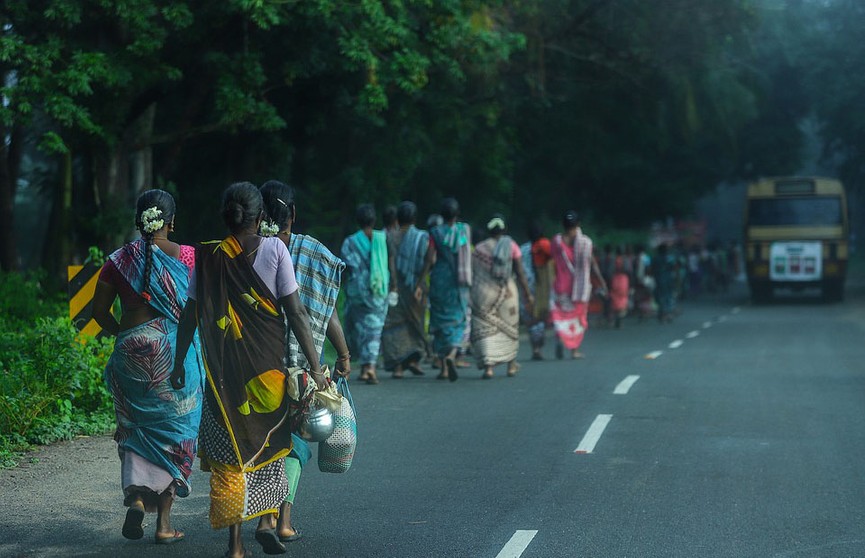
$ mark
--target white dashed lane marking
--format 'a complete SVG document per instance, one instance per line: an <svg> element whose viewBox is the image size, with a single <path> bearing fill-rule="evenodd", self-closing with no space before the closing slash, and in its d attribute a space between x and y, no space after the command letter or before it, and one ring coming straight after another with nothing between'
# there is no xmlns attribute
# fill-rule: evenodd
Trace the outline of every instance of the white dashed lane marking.
<svg viewBox="0 0 865 558"><path fill-rule="evenodd" d="M688 333L686 336L687 339L692 339L697 337L700 335L699 331L697 331L696 330Z"/></svg>
<svg viewBox="0 0 865 558"><path fill-rule="evenodd" d="M664 351L652 351L644 356L644 358L648 360L652 360L656 359L662 355Z"/></svg>
<svg viewBox="0 0 865 558"><path fill-rule="evenodd" d="M610 421L613 415L609 414L600 414L595 419L589 428L579 445L574 451L574 453L581 454L587 454L592 453L596 445Z"/></svg>
<svg viewBox="0 0 865 558"><path fill-rule="evenodd" d="M668 345L669 349L676 349L680 347L684 344L684 340L675 340Z"/></svg>
<svg viewBox="0 0 865 558"><path fill-rule="evenodd" d="M537 530L517 530L508 542L497 555L496 558L518 558L521 556L538 532Z"/></svg>
<svg viewBox="0 0 865 558"><path fill-rule="evenodd" d="M712 323L708 321L707 321L702 324L703 329L709 329L711 326L712 328Z"/></svg>
<svg viewBox="0 0 865 558"><path fill-rule="evenodd" d="M629 375L618 384L614 390L613 394L625 395L640 377L639 375Z"/></svg>

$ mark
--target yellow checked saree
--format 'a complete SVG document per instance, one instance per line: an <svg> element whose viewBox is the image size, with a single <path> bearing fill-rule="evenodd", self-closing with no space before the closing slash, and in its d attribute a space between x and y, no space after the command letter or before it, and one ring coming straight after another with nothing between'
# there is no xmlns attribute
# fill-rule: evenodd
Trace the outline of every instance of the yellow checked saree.
<svg viewBox="0 0 865 558"><path fill-rule="evenodd" d="M285 370L284 362L285 323L274 296L255 271L239 243L232 235L220 242L207 244L198 249L196 258L198 323L207 377L207 386L200 433L200 455L203 469L211 472L211 497L210 520L213 528L218 529L268 513L275 513L289 492L283 460L291 450L291 429L310 401L315 387L302 369Z"/></svg>

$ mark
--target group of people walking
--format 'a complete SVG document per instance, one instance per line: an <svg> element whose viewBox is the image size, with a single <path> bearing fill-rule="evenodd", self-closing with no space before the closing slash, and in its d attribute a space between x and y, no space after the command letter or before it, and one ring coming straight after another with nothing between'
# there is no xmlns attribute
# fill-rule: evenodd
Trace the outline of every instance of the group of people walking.
<svg viewBox="0 0 865 558"><path fill-rule="evenodd" d="M335 308L344 263L314 238L291 233L297 210L292 187L272 180L259 188L249 183L236 183L225 189L221 212L228 234L224 239L191 247L167 239L175 224L175 203L169 193L157 189L144 192L137 201L136 224L142 236L111 254L100 275L93 301L94 317L105 331L116 336L115 347L104 376L114 400L124 502L128 509L121 533L128 539L142 539L144 512L157 512L155 544L170 544L183 540L185 534L171 527L170 512L174 499L189 494L193 459L199 455L203 469L210 472L210 523L214 529L229 528L229 557L246 556L241 531L242 521L259 518L255 537L268 555L286 552L285 544L301 538L291 523L291 508L303 466L311 454L305 441L294 434L317 389L325 388L329 381L320 364L325 337L331 341L339 353L334 373L348 377L351 358ZM122 314L119 324L110 309L119 297Z"/></svg>
<svg viewBox="0 0 865 558"><path fill-rule="evenodd" d="M485 379L494 376L494 366L505 365L508 376L516 375L521 307L529 322L534 355L539 359L545 322L551 318L561 345L576 359L587 325L587 306L593 275L603 284L590 239L582 233L576 211L564 214L562 232L550 240L539 234L527 248L533 266L523 268L523 251L508 234L504 216L494 214L486 224L487 238L473 246L471 227L460 220L457 200L446 198L430 230L418 229L416 204L405 200L395 209L395 222L385 230L375 230L376 214L372 205L362 204L356 212L358 230L343 241L338 258L315 238L292 231L298 212L293 187L271 180L260 187L244 182L230 185L222 196L222 217L228 233L223 239L191 246L172 242L176 211L172 195L160 190L146 190L136 202L136 225L142 237L111 253L100 274L93 302L93 317L106 332L116 336L115 348L104 373L118 419L116 432L126 515L121 534L128 539L142 539L144 513L157 512L154 542L173 545L186 535L172 526L170 514L174 498L189 495L193 460L198 454L203 469L210 472L210 524L215 529L229 529L228 557L247 555L241 532L242 521L258 518L255 537L267 554L280 554L301 535L291 523L291 512L303 466L312 455L306 441L294 433L318 390L326 388L331 380L323 366L325 338L338 351L333 373L348 378L353 358L365 383L378 384L377 365L380 355L395 378L424 374L420 363L428 356L436 360L440 379L457 380L459 360L468 342ZM344 327L335 309L342 286L345 294ZM111 310L118 297L122 311L119 323Z"/></svg>
<svg viewBox="0 0 865 558"><path fill-rule="evenodd" d="M459 219L459 205L454 198L446 198L427 232L416 227L417 209L414 203L405 200L395 210L396 223L382 231L372 230L376 215L371 205L362 205L357 211L358 232L344 240L341 255L347 266L345 316L351 352L361 356L362 379L371 384L378 383L376 364L381 353L385 368L401 379L407 370L416 375L424 374L419 364L429 355L439 368L438 379L458 380L459 358L469 345L485 380L493 377L496 365L506 365L507 376L516 375L521 308L528 321L534 357L541 358L547 320L551 320L556 329L560 359L566 349L573 358L582 358L579 348L588 325L587 312L594 279L607 288L593 254L592 240L582 232L576 211L567 211L562 220L563 231L551 240L544 237L536 226L532 242L522 248L508 235L504 216L496 214L485 225L486 238L473 246L471 227ZM531 268L523 266L523 252L531 255ZM424 326L428 310L429 326Z"/></svg>

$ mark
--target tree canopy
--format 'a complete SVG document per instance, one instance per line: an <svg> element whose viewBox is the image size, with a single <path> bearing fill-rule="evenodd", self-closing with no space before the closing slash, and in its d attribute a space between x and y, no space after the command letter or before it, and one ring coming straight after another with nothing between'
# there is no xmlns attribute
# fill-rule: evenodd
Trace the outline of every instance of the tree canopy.
<svg viewBox="0 0 865 558"><path fill-rule="evenodd" d="M859 179L864 115L856 102L865 59L855 38L865 10L856 0L534 0L360 0L354 3L319 0L227 0L221 3L178 0L7 0L0 9L0 73L2 77L0 184L0 264L7 270L20 267L21 190L36 192L44 208L35 238L50 237L32 264L63 267L92 244L110 251L131 234L133 200L144 187L163 187L176 194L179 236L191 241L220 235L219 194L231 181L281 179L298 188L300 227L334 245L351 227L353 208L360 203L388 204L412 198L426 215L435 211L442 196L456 195L470 221L500 210L518 228L534 217L556 218L564 207L577 208L596 222L618 227L637 227L659 218L688 215L695 199L722 181L794 172L803 165L803 120L816 121L824 147L823 162L851 183Z"/></svg>

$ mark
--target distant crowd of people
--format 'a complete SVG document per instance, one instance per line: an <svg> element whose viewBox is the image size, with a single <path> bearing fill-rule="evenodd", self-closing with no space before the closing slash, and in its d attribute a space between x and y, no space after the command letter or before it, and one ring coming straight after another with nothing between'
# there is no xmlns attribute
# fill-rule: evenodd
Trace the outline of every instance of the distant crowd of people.
<svg viewBox="0 0 865 558"><path fill-rule="evenodd" d="M360 380L377 385L379 359L395 379L424 374L423 364L430 360L441 378L454 382L471 355L485 380L494 377L496 366L504 366L508 377L517 374L521 320L528 330L533 359L542 359L548 328L555 330L556 357L579 359L593 301L602 300L602 318L618 328L628 313L670 321L680 298L727 287L734 265L718 251L682 251L660 246L651 257L643 248L596 251L573 209L563 213L560 230L549 239L536 223L529 228L529 241L520 247L510 235L504 215L490 215L476 243L455 199L447 197L422 230L417 225L417 207L410 200L384 211L384 229L376 229L377 213L370 203L357 207L357 231L343 241L338 257L316 238L293 231L298 211L293 187L272 180L259 187L246 182L231 184L223 194L221 214L228 234L221 240L181 246L168 238L175 226L176 208L172 195L160 190L146 190L137 201L135 223L142 236L110 254L100 274L93 302L93 318L116 340L104 377L114 401L126 517L121 532L128 539L142 539L144 513L157 512L155 544L175 544L186 536L171 525L174 498L189 495L193 460L198 454L203 469L210 472L210 524L215 529L229 528L228 557L246 556L241 523L257 517L256 539L266 554L278 554L303 535L291 523L291 513L303 467L312 456L307 442L296 434L318 391L332 388L324 357L325 339L337 350L332 374L348 379L353 366L360 366ZM341 320L336 308L341 290L346 297ZM111 310L117 298L121 308L119 321Z"/></svg>
<svg viewBox="0 0 865 558"><path fill-rule="evenodd" d="M484 224L484 238L473 245L470 225L459 220L459 203L449 197L442 202L440 213L429 218L426 231L417 228L417 208L413 202L405 201L384 216L385 230L374 230L376 216L372 205L361 205L356 213L359 230L342 243L341 257L346 262L344 319L348 344L361 366L360 379L372 384L378 383L377 365L380 355L394 378L402 378L406 371L422 376L421 362L429 358L439 370L438 378L456 381L459 367L469 366L464 357L470 353L483 371L481 379L493 378L495 366L504 365L508 376L516 375L521 314L531 330L535 358L539 357L547 321L555 327L559 358L567 350L572 358L583 358L579 348L588 325L588 307L594 284L606 291L607 283L594 256L592 240L581 231L579 215L572 209L563 215L561 232L548 240L536 229L533 242L521 248L509 235L504 215L495 214Z"/></svg>
<svg viewBox="0 0 865 558"><path fill-rule="evenodd" d="M651 255L642 245L613 248L607 244L597 256L602 273L608 282L613 285L610 293L600 292L598 296L602 303L602 323L621 328L623 316L634 315L641 321L653 316L662 322L669 322L678 312L678 303L688 297L695 298L704 293L726 292L733 280L741 275L741 255L738 245L730 244L727 248L715 243L707 247L697 245L687 248L682 242L672 246L660 243Z"/></svg>
<svg viewBox="0 0 865 558"><path fill-rule="evenodd" d="M341 255L347 266L345 319L352 353L361 356L361 379L371 384L378 383L377 365L380 356L394 378L402 378L406 371L422 376L421 363L430 359L439 370L438 378L456 380L459 368L470 366L465 358L470 352L483 372L481 378L492 378L495 365L506 365L510 377L520 368L516 360L520 323L526 327L535 360L544 359L542 351L550 327L555 331L555 357L583 358L580 346L589 322L589 311L596 311L602 324L621 329L625 316L635 316L640 322L654 316L662 323L671 321L678 312L678 301L707 292L725 291L740 269L737 246L686 247L680 243L672 247L662 244L650 253L643 245L597 248L581 228L578 213L570 209L562 217L561 230L549 239L538 223L530 223L527 233L529 240L520 246L510 237L503 215L492 215L480 234L474 234L468 224L459 221L459 205L454 198L444 199L440 211L427 219L425 231L417 226L417 206L408 200L383 212L383 230L374 230L376 215L372 205L362 205L357 212L358 231L343 242ZM472 245L473 238L485 238Z"/></svg>

